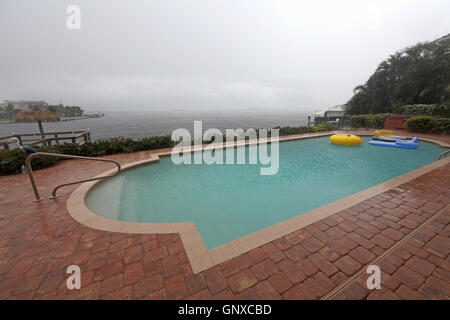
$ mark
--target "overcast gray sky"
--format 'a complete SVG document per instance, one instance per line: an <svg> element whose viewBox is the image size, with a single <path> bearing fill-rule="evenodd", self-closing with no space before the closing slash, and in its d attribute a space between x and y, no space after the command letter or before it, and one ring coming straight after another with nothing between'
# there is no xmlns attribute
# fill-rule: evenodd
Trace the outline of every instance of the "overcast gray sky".
<svg viewBox="0 0 450 320"><path fill-rule="evenodd" d="M124 110L227 108L298 108L308 111L335 104L345 103L351 96L354 87L365 82L381 61L396 51L421 41L433 40L450 32L450 0L405 1L391 0L363 1L213 0L107 1L93 0L0 0L0 99L43 99L55 104L61 99L65 105L82 105L85 109ZM71 4L79 5L81 12L81 30L67 30L67 6Z"/></svg>

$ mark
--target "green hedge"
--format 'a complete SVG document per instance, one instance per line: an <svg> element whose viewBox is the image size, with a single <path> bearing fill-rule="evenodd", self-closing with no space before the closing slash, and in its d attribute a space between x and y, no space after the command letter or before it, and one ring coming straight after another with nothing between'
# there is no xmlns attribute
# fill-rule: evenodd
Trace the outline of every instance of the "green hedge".
<svg viewBox="0 0 450 320"><path fill-rule="evenodd" d="M0 175L5 175L17 173L20 173L22 165L24 165L27 155L28 154L18 149L12 150L0 150ZM58 162L58 159L46 157L47 158L38 158L34 159L32 163L33 169L40 169L51 166ZM47 152L43 147L40 151Z"/></svg>
<svg viewBox="0 0 450 320"><path fill-rule="evenodd" d="M430 105L422 104L417 104L413 105L406 105L394 108L394 112L397 114L412 115L424 115L439 116L443 116L450 117L450 109L447 105L429 104Z"/></svg>
<svg viewBox="0 0 450 320"><path fill-rule="evenodd" d="M155 136L136 140L128 138L115 138L99 140L81 145L69 143L58 145L35 147L39 151L44 152L66 154L93 157L123 153L127 153L167 148L173 147L177 142L172 141L170 136ZM19 173L27 155L26 153L18 149L12 150L0 150L0 175L5 175ZM303 127L278 127L280 136L313 132L326 131L335 128L329 125L319 125L312 127L307 126ZM48 157L44 158L35 158L32 163L33 169L42 169L53 165L58 162L58 159ZM204 141L206 144L210 141ZM259 136L259 130L257 132Z"/></svg>
<svg viewBox="0 0 450 320"><path fill-rule="evenodd" d="M121 138L115 138L99 140L81 145L69 143L59 145L35 147L38 151L43 152L66 154L93 157L112 154L136 152L140 151L167 148L171 147L175 145L170 136L154 136L156 137L144 138L137 140ZM0 150L0 175L5 175L19 173L27 155L26 153L18 149L12 150ZM33 169L40 169L51 166L58 162L58 159L47 157L33 159L32 163Z"/></svg>
<svg viewBox="0 0 450 320"><path fill-rule="evenodd" d="M422 133L438 133L449 134L450 130L450 118L433 118L429 116L419 116L413 117L408 119L405 126L408 131Z"/></svg>
<svg viewBox="0 0 450 320"><path fill-rule="evenodd" d="M350 123L352 127L363 128L383 128L384 124L384 119L386 115L387 114L366 114L364 115L356 115L350 116Z"/></svg>
<svg viewBox="0 0 450 320"><path fill-rule="evenodd" d="M337 126L328 124L321 124L314 126L293 127L287 126L289 127L275 127L275 129L279 129L279 135L282 136L298 134L317 132L332 130L337 128Z"/></svg>
<svg viewBox="0 0 450 320"><path fill-rule="evenodd" d="M450 118L434 118L433 121L434 125L431 131L432 133L449 134L450 134Z"/></svg>
<svg viewBox="0 0 450 320"><path fill-rule="evenodd" d="M175 142L171 141L171 136L156 136L154 137L144 138L136 140L128 138L119 138L103 139L81 145L73 144L67 144L55 145L48 147L50 152L92 157L122 153L128 153L149 150L168 148L174 146Z"/></svg>

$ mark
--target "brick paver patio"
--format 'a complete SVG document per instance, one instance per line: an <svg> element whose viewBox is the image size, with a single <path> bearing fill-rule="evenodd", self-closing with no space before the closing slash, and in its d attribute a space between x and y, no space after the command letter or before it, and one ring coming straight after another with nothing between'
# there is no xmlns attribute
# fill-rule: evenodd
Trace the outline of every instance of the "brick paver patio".
<svg viewBox="0 0 450 320"><path fill-rule="evenodd" d="M198 274L193 274L182 243L178 234L156 235L135 235L97 231L79 224L66 212L65 203L74 186L61 189L61 198L35 203L27 175L0 176L0 299L251 299L448 299L450 295L450 163L442 167L336 214ZM36 171L36 177L43 195L47 197L55 184L79 178L88 178L111 167L106 164L70 160L61 162L53 167ZM367 290L365 266L376 260L382 271L382 290ZM66 288L66 267L73 264L79 265L82 273L82 289L71 291ZM123 163L146 159L151 152L107 156Z"/></svg>

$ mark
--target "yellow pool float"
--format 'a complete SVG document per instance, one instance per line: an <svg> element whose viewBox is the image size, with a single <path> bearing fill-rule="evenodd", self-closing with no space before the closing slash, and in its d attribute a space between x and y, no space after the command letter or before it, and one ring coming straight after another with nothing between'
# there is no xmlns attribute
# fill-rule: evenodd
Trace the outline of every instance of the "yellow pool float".
<svg viewBox="0 0 450 320"><path fill-rule="evenodd" d="M373 132L375 136L388 135L394 135L394 131L388 130L377 130Z"/></svg>
<svg viewBox="0 0 450 320"><path fill-rule="evenodd" d="M363 141L361 137L355 135L345 134L336 134L338 135L334 135L330 136L330 142L337 145L353 146L360 145Z"/></svg>

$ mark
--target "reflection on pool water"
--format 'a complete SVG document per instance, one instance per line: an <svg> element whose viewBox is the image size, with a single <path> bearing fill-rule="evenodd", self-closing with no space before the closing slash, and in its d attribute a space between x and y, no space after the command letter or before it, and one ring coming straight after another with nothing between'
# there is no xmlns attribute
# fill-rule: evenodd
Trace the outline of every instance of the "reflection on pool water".
<svg viewBox="0 0 450 320"><path fill-rule="evenodd" d="M440 146L422 141L416 150L389 148L368 145L369 138L364 136L362 145L353 147L338 146L329 143L329 136L284 142L280 143L279 170L276 175L260 175L260 165L231 165L227 164L219 165L174 165L169 157L162 157L159 162L130 169L100 184L90 191L85 199L87 207L102 217L124 221L139 222L194 222L209 250L210 249L337 200L433 162L443 150Z"/></svg>

